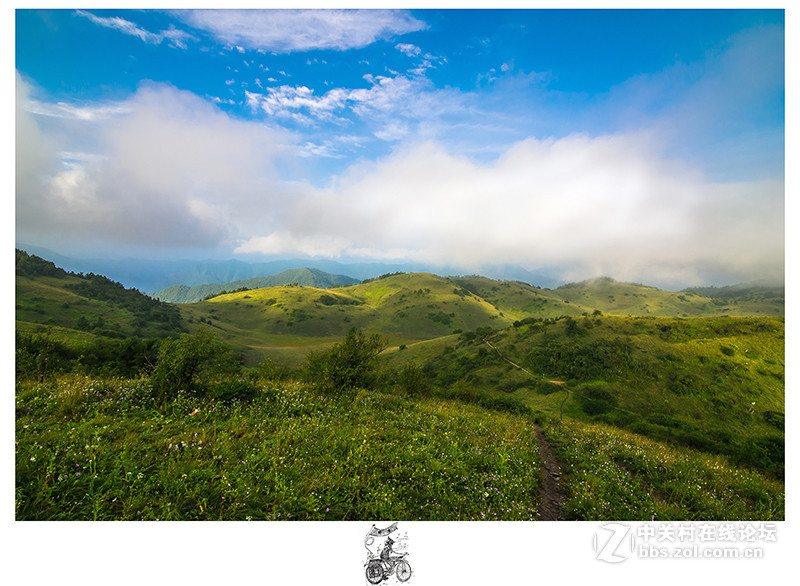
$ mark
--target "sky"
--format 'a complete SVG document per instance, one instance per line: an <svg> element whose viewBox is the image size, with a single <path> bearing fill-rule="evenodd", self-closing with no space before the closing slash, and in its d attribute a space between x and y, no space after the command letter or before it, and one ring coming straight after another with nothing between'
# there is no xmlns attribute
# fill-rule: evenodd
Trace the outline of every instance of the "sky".
<svg viewBox="0 0 800 586"><path fill-rule="evenodd" d="M785 81L784 14L782 10L186 10L17 10L15 16L16 242L46 247L65 255L153 258L326 259L458 266L471 273L494 264L515 264L532 271L544 267L567 282L602 276L668 287L783 280L785 253L784 206Z"/></svg>

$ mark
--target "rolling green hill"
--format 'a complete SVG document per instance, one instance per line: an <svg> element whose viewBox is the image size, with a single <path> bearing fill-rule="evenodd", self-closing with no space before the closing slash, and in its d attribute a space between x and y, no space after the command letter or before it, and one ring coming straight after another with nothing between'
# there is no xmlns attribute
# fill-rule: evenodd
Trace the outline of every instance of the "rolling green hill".
<svg viewBox="0 0 800 586"><path fill-rule="evenodd" d="M80 334L114 338L137 337L164 337L180 333L182 326L180 312L176 306L160 302L135 290L129 289L100 275L67 273L50 262L17 250L16 255L16 326L18 331L37 331L48 328L62 332L66 335Z"/></svg>
<svg viewBox="0 0 800 586"><path fill-rule="evenodd" d="M710 298L691 292L674 293L646 286L599 279L548 290L515 281L502 282L478 276L443 277L427 273L405 273L390 275L356 285L327 290L309 287L271 287L220 295L207 301L179 306L190 328L211 326L228 341L241 349L252 363L266 357L294 364L301 362L308 350L328 345L345 335L352 327L383 335L391 346L407 345L480 328L502 329L518 322L558 317L606 314L648 316L783 315L783 293L766 297L754 295L751 290L742 290L740 295Z"/></svg>
<svg viewBox="0 0 800 586"><path fill-rule="evenodd" d="M166 288L152 295L157 299L171 303L192 303L204 300L209 297L229 292L294 284L325 289L329 288L355 284L357 280L344 275L335 275L315 269L303 268L301 269L290 269L274 275L245 279L222 284L213 283L189 287L184 285L177 285Z"/></svg>
<svg viewBox="0 0 800 586"><path fill-rule="evenodd" d="M589 311L597 310L614 315L694 317L720 315L742 316L761 315L784 315L784 290L773 287L737 287L688 289L681 292L671 292L644 285L619 282L609 278L599 278L587 281L565 285L550 292L553 296Z"/></svg>
<svg viewBox="0 0 800 586"><path fill-rule="evenodd" d="M484 300L457 287L451 279L424 273L395 275L357 285L328 290L298 286L273 287L221 295L203 302L179 306L189 328L210 327L247 356L249 362L267 358L299 365L309 350L333 344L354 327L368 332L381 334L389 344L397 346L482 327L504 328L515 321Z"/></svg>
<svg viewBox="0 0 800 586"><path fill-rule="evenodd" d="M621 282L608 278L600 278L565 285L555 289L543 289L517 281L507 281L501 282L477 276L453 278L458 285L489 302L499 310L520 320L526 317L554 317L566 315L573 316L598 312L615 315L692 317L722 315L742 316L759 315L784 315L784 294L782 288L758 286L744 286L717 288L697 288L676 292L672 292L645 285Z"/></svg>

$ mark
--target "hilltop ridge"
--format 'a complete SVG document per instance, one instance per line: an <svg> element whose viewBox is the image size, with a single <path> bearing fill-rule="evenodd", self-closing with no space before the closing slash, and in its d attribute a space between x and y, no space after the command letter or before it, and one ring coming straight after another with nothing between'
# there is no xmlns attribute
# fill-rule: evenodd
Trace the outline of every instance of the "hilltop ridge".
<svg viewBox="0 0 800 586"><path fill-rule="evenodd" d="M357 279L343 275L336 275L312 268L305 267L300 269L289 269L274 275L256 277L224 283L213 283L193 286L181 285L173 285L153 294L154 298L171 303L194 303L222 293L294 284L319 288L329 288L359 283Z"/></svg>

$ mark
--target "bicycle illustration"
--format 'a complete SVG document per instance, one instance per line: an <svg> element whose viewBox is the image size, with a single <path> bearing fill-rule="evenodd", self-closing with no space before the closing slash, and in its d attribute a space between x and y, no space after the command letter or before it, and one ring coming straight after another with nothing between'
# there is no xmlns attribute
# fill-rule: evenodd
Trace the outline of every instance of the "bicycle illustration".
<svg viewBox="0 0 800 586"><path fill-rule="evenodd" d="M394 574L400 582L406 582L412 576L412 568L406 557L409 552L396 552L393 548L395 542L391 537L387 538L379 553L373 553L369 548L375 541L375 537L383 537L396 530L398 524L394 523L386 529L377 529L374 525L365 538L365 546L370 554L365 566L366 578L370 584L379 584Z"/></svg>

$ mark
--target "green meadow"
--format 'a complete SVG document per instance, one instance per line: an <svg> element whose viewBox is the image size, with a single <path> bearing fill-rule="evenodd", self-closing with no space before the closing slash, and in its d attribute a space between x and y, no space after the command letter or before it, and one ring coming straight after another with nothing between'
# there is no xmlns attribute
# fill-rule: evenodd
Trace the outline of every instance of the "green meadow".
<svg viewBox="0 0 800 586"><path fill-rule="evenodd" d="M381 518L435 520L538 520L545 500L540 440L546 442L560 462L561 518L589 520L632 519L782 519L785 513L784 328L782 292L761 288L671 292L603 279L551 289L478 277L442 277L430 274L393 274L359 284L325 289L296 285L243 290L185 304L164 304L96 275L67 274L42 260L17 252L16 518L20 520L341 520Z"/></svg>

